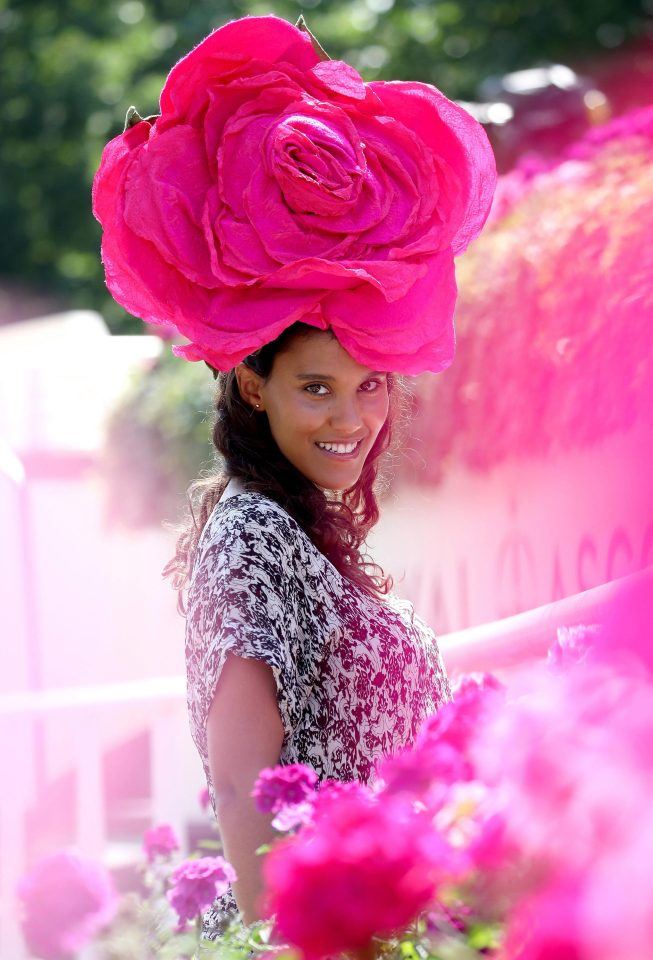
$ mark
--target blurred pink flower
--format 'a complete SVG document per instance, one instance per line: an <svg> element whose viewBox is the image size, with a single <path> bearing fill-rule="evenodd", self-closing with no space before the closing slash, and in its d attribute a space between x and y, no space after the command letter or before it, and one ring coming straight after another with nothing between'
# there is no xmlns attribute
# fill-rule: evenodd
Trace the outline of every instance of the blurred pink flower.
<svg viewBox="0 0 653 960"><path fill-rule="evenodd" d="M201 810L204 812L208 811L210 804L210 796L209 792L208 787L204 787L199 791L198 798L198 802Z"/></svg>
<svg viewBox="0 0 653 960"><path fill-rule="evenodd" d="M591 655L594 643L599 636L601 631L598 625L576 625L571 627L563 626L557 627L556 639L549 649L547 656L547 665L553 669L566 669L576 663L582 662Z"/></svg>
<svg viewBox="0 0 653 960"><path fill-rule="evenodd" d="M284 941L301 950L306 960L312 960L345 951L366 949L375 935L383 936L402 929L411 922L432 899L442 878L454 875L460 868L460 859L433 829L428 820L411 805L390 797L376 797L362 791L347 791L326 797L326 805L312 826L275 846L264 863L266 886L265 912L276 915L276 930Z"/></svg>
<svg viewBox="0 0 653 960"><path fill-rule="evenodd" d="M304 764L294 764L283 766L278 766L261 770L251 794L255 800L257 809L263 813L273 812L278 813L283 807L301 804L308 800L314 795L318 777L314 770Z"/></svg>
<svg viewBox="0 0 653 960"><path fill-rule="evenodd" d="M180 927L197 917L213 903L215 899L226 892L230 883L237 879L236 873L232 866L221 857L205 857L197 859L184 861L172 872L167 897L172 906L178 914Z"/></svg>
<svg viewBox="0 0 653 960"><path fill-rule="evenodd" d="M157 857L169 857L171 853L180 849L180 845L177 837L172 827L168 824L161 824L146 830L143 836L143 848L148 862L153 863Z"/></svg>
<svg viewBox="0 0 653 960"><path fill-rule="evenodd" d="M17 895L22 907L22 930L29 952L42 960L63 960L83 947L94 935L111 921L117 905L117 896L110 875L100 863L84 859L76 854L62 851L48 856L41 860L18 882Z"/></svg>
<svg viewBox="0 0 653 960"><path fill-rule="evenodd" d="M443 704L435 714L427 719L419 731L415 745L382 762L378 771L388 793L413 793L431 804L447 785L459 781L475 779L476 774L471 755L471 748L486 715L504 701L505 687L491 674L470 674L460 678L453 691L454 701Z"/></svg>
<svg viewBox="0 0 653 960"><path fill-rule="evenodd" d="M565 877L548 886L541 892L525 900L510 918L502 956L507 960L591 960L591 956L584 950L580 912L582 901L582 881L577 878Z"/></svg>

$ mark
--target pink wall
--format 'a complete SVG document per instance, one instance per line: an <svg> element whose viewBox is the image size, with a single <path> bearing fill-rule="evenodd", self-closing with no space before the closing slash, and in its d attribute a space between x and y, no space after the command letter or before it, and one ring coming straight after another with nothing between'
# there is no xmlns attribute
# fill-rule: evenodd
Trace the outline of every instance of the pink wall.
<svg viewBox="0 0 653 960"><path fill-rule="evenodd" d="M405 488L383 505L382 519L373 540L374 554L397 578L396 592L410 596L419 611L440 634L507 616L570 595L653 564L653 430L641 426L626 433L616 434L589 448L540 459L513 460L480 477L462 469L452 470L439 488Z"/></svg>

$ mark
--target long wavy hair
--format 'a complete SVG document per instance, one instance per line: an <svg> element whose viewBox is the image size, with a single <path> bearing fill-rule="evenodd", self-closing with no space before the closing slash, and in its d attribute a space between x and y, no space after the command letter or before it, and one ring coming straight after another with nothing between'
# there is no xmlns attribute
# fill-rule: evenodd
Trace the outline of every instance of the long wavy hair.
<svg viewBox="0 0 653 960"><path fill-rule="evenodd" d="M257 413L241 396L234 368L227 372L214 372L217 380L212 437L220 466L209 475L194 481L188 489L189 517L179 529L175 555L162 571L178 592L178 609L183 616L186 612L184 593L189 584L202 531L231 478L238 478L248 492L259 492L274 500L296 521L312 542L341 573L372 595L379 597L389 592L393 581L366 554L366 538L379 516L376 492L387 480L379 471L381 457L390 448L395 424L405 397L401 380L388 373L389 414L367 457L357 483L337 497L327 494L308 479L282 454L272 435L265 412ZM290 346L293 339L316 332L314 327L298 322L288 328L275 340L246 359L245 363L266 380L271 374L275 357Z"/></svg>

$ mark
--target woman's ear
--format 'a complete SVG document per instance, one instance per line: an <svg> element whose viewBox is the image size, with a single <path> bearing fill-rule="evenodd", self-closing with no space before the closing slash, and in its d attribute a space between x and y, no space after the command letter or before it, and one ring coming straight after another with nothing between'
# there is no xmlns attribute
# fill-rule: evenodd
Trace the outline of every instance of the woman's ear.
<svg viewBox="0 0 653 960"><path fill-rule="evenodd" d="M235 369L235 373L241 398L247 404L259 411L264 409L262 394L263 378L257 373L243 363L239 363Z"/></svg>

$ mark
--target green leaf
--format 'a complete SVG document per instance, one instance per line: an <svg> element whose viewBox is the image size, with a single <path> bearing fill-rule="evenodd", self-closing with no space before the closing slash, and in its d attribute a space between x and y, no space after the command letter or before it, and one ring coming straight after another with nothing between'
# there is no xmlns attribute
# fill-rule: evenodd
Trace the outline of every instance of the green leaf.
<svg viewBox="0 0 653 960"><path fill-rule="evenodd" d="M222 850L223 848L222 843L217 840L208 839L204 839L199 841L197 845L200 849L215 850Z"/></svg>
<svg viewBox="0 0 653 960"><path fill-rule="evenodd" d="M307 34L311 40L314 49L321 61L326 61L331 59L317 39L310 30L302 14L301 13L295 25L295 26Z"/></svg>
<svg viewBox="0 0 653 960"><path fill-rule="evenodd" d="M258 855L267 854L272 848L272 844L263 844L256 849L255 853Z"/></svg>
<svg viewBox="0 0 653 960"><path fill-rule="evenodd" d="M468 942L470 946L477 950L497 948L500 945L502 929L500 925L496 924L481 924L471 926L468 932Z"/></svg>

